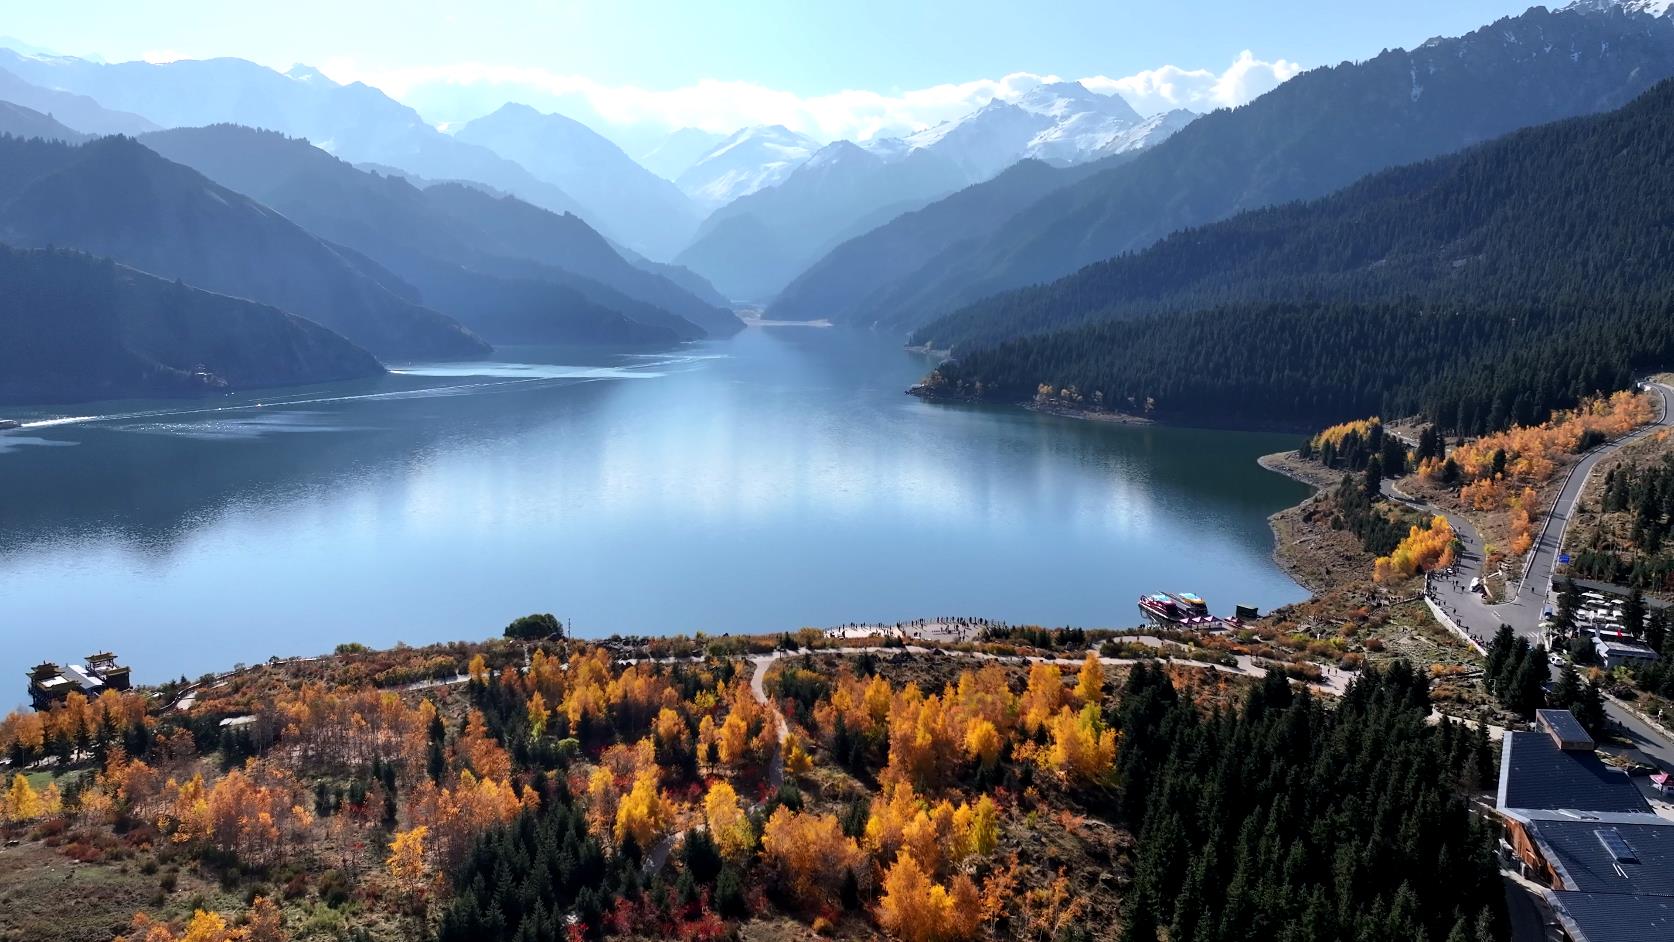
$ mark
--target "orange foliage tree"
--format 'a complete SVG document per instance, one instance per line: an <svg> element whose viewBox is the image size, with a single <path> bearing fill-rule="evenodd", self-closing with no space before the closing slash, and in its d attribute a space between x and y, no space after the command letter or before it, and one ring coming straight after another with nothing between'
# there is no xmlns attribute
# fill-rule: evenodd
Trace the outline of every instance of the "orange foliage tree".
<svg viewBox="0 0 1674 942"><path fill-rule="evenodd" d="M781 805L769 818L763 830L762 845L765 859L783 887L799 904L811 908L830 902L847 872L860 873L864 859L856 842L845 835L835 816L792 811Z"/></svg>
<svg viewBox="0 0 1674 942"><path fill-rule="evenodd" d="M1374 563L1374 580L1379 583L1389 583L1412 577L1419 572L1451 566L1453 562L1455 533L1445 517L1437 514L1426 530L1414 525L1407 536L1390 555L1377 558Z"/></svg>
<svg viewBox="0 0 1674 942"><path fill-rule="evenodd" d="M970 877L962 873L955 876L948 886L935 883L910 852L903 851L886 873L877 912L879 924L892 935L907 942L955 942L976 937L980 929L981 899Z"/></svg>

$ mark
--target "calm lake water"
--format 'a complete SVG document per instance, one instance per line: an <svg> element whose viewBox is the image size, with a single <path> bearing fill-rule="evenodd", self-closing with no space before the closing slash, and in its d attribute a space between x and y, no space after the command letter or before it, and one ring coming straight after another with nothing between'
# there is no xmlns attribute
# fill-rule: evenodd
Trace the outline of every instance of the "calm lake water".
<svg viewBox="0 0 1674 942"><path fill-rule="evenodd" d="M1135 597L1149 590L1199 591L1219 613L1240 602L1269 607L1305 596L1272 562L1267 515L1302 498L1302 487L1255 466L1257 456L1295 443L1272 435L1128 427L1039 416L1021 410L931 406L901 393L926 370L924 361L868 333L769 327L656 355L508 348L492 363L417 368L373 381L212 400L100 404L5 413L24 420L71 419L0 434L0 669L2 705L22 696L22 672L40 659L75 660L96 649L115 649L145 682L284 655L326 652L342 640L382 645L492 636L517 614L551 610L584 634L761 631L963 613L1042 624L1135 625Z"/></svg>

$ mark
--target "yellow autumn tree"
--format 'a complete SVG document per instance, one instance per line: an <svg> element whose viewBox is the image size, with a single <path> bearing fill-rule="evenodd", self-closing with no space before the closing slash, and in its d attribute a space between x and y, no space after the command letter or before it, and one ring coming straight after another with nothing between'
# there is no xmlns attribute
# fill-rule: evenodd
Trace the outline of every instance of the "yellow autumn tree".
<svg viewBox="0 0 1674 942"><path fill-rule="evenodd" d="M1064 706L1048 725L1049 746L1042 754L1042 763L1068 780L1084 784L1103 780L1112 773L1117 746L1117 733L1105 727L1098 707L1090 702L1077 713Z"/></svg>
<svg viewBox="0 0 1674 942"><path fill-rule="evenodd" d="M1381 425L1381 419L1375 416L1366 419L1350 421L1331 426L1314 436L1311 442L1313 452L1317 453L1326 446L1340 447L1349 434L1355 434L1363 441L1370 436L1372 429Z"/></svg>
<svg viewBox="0 0 1674 942"><path fill-rule="evenodd" d="M672 814L658 787L656 770L644 770L637 776L631 789L618 803L613 833L619 846L631 836L641 849L647 849L669 830Z"/></svg>
<svg viewBox="0 0 1674 942"><path fill-rule="evenodd" d="M762 845L766 863L774 870L781 885L801 905L811 908L831 900L847 871L860 872L864 858L856 842L844 834L836 816L792 811L782 806L774 811L763 830Z"/></svg>
<svg viewBox="0 0 1674 942"><path fill-rule="evenodd" d="M1038 661L1031 666L1027 686L1020 705L1022 716L1021 720L1024 731L1032 736L1056 715L1065 698L1061 671L1056 665Z"/></svg>
<svg viewBox="0 0 1674 942"><path fill-rule="evenodd" d="M965 738L965 751L984 770L991 770L996 764L1003 745L1000 735L994 724L987 719L977 718L967 726Z"/></svg>
<svg viewBox="0 0 1674 942"><path fill-rule="evenodd" d="M802 747L797 737L793 734L787 738L785 745L785 756L784 765L785 771L793 775L804 775L810 772L812 768L812 759Z"/></svg>
<svg viewBox="0 0 1674 942"><path fill-rule="evenodd" d="M1077 686L1075 692L1078 700L1082 703L1098 703L1103 698L1104 672L1098 655L1094 652L1088 651L1079 670Z"/></svg>
<svg viewBox="0 0 1674 942"><path fill-rule="evenodd" d="M956 817L954 828L959 844L960 858L971 856L988 856L997 847L999 834L997 805L989 796L983 795L972 805L962 805Z"/></svg>
<svg viewBox="0 0 1674 942"><path fill-rule="evenodd" d="M388 873L403 890L413 897L420 894L429 880L430 872L426 856L426 839L429 832L428 827L421 825L405 831L398 831L392 836L386 865Z"/></svg>
<svg viewBox="0 0 1674 942"><path fill-rule="evenodd" d="M544 734L550 713L550 709L544 696L537 690L528 700L526 706L526 713L530 729L531 738L538 739Z"/></svg>
<svg viewBox="0 0 1674 942"><path fill-rule="evenodd" d="M4 796L0 796L0 823L29 821L42 816L40 795L31 785L27 777L21 774L15 774Z"/></svg>
<svg viewBox="0 0 1674 942"><path fill-rule="evenodd" d="M736 792L731 785L724 781L717 781L709 789L704 798L704 812L709 833L723 856L736 863L745 860L754 847L754 836L747 816L741 807Z"/></svg>
<svg viewBox="0 0 1674 942"><path fill-rule="evenodd" d="M747 721L735 711L728 715L716 734L716 740L718 756L723 763L736 766L742 763L746 756L749 737Z"/></svg>
<svg viewBox="0 0 1674 942"><path fill-rule="evenodd" d="M907 942L957 942L975 937L980 929L981 900L975 886L968 876L959 873L948 887L935 883L910 852L903 851L887 870L877 914L880 925L893 936Z"/></svg>

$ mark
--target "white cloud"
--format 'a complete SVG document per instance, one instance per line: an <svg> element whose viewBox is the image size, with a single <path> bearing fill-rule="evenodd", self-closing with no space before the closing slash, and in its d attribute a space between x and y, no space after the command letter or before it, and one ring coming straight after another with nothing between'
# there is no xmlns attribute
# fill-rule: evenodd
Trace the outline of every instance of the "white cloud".
<svg viewBox="0 0 1674 942"><path fill-rule="evenodd" d="M1102 76L1083 80L1087 87L1096 91L1120 94L1143 114L1176 108L1186 108L1201 112L1223 107L1234 107L1250 101L1299 73L1302 69L1297 63L1282 59L1269 62L1256 59L1251 51L1245 49L1227 70L1217 74L1207 69L1187 70L1170 65L1115 79Z"/></svg>
<svg viewBox="0 0 1674 942"><path fill-rule="evenodd" d="M322 71L336 81L364 81L417 108L431 120L452 125L487 113L507 101L518 101L546 110L560 111L584 121L614 126L693 127L724 134L748 125L780 124L822 140L867 139L878 135L910 132L964 115L994 99L1013 101L1041 82L1061 80L1057 76L1018 72L1006 76L890 93L854 89L808 97L750 82L707 80L676 89L656 90L630 85L606 85L581 76L558 74L545 69L473 63L391 70L364 70L348 59L322 63ZM1120 94L1144 114L1185 106L1200 111L1241 104L1296 74L1300 67L1286 60L1262 61L1246 51L1223 72L1166 66L1125 77L1090 76L1080 80L1095 92Z"/></svg>

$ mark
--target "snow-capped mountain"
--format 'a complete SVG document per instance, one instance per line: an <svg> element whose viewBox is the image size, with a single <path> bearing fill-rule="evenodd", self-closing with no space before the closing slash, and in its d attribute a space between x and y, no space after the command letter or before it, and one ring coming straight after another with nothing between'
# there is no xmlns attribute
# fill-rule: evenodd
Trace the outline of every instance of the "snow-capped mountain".
<svg viewBox="0 0 1674 942"><path fill-rule="evenodd" d="M726 135L691 127L685 127L674 130L637 158L637 162L653 173L672 182L682 173L726 139Z"/></svg>
<svg viewBox="0 0 1674 942"><path fill-rule="evenodd" d="M1174 109L1131 123L1090 112L1073 115L1042 132L1031 140L1026 150L1026 155L1057 165L1069 165L1110 155L1142 150L1161 142L1197 118L1197 114L1185 109Z"/></svg>
<svg viewBox="0 0 1674 942"><path fill-rule="evenodd" d="M1575 0L1564 9L1574 9L1588 11L1602 11L1616 8L1628 13L1639 13L1654 16L1666 16L1674 6L1674 0Z"/></svg>
<svg viewBox="0 0 1674 942"><path fill-rule="evenodd" d="M821 147L817 141L778 125L745 128L736 132L700 158L677 177L675 183L692 199L712 207L720 206L783 181Z"/></svg>
<svg viewBox="0 0 1674 942"><path fill-rule="evenodd" d="M877 142L875 152L887 159L894 159L921 151L934 153L960 169L969 182L978 182L989 178L1023 157L1028 142L1054 124L1054 117L1027 110L1017 105L995 99L971 114L901 138L898 143Z"/></svg>
<svg viewBox="0 0 1674 942"><path fill-rule="evenodd" d="M1121 96L1096 93L1077 82L1054 82L1036 86L1019 99L1018 106L1025 110L1061 121L1080 115L1092 113L1133 124L1140 122L1143 118Z"/></svg>
<svg viewBox="0 0 1674 942"><path fill-rule="evenodd" d="M1018 160L1033 157L1064 166L1155 145L1196 117L1184 110L1143 118L1121 96L1096 93L1075 81L1039 85L1013 103L996 99L971 114L904 137L875 139L865 144L867 150L888 161L923 151L933 153L962 170L970 183L988 179Z"/></svg>

